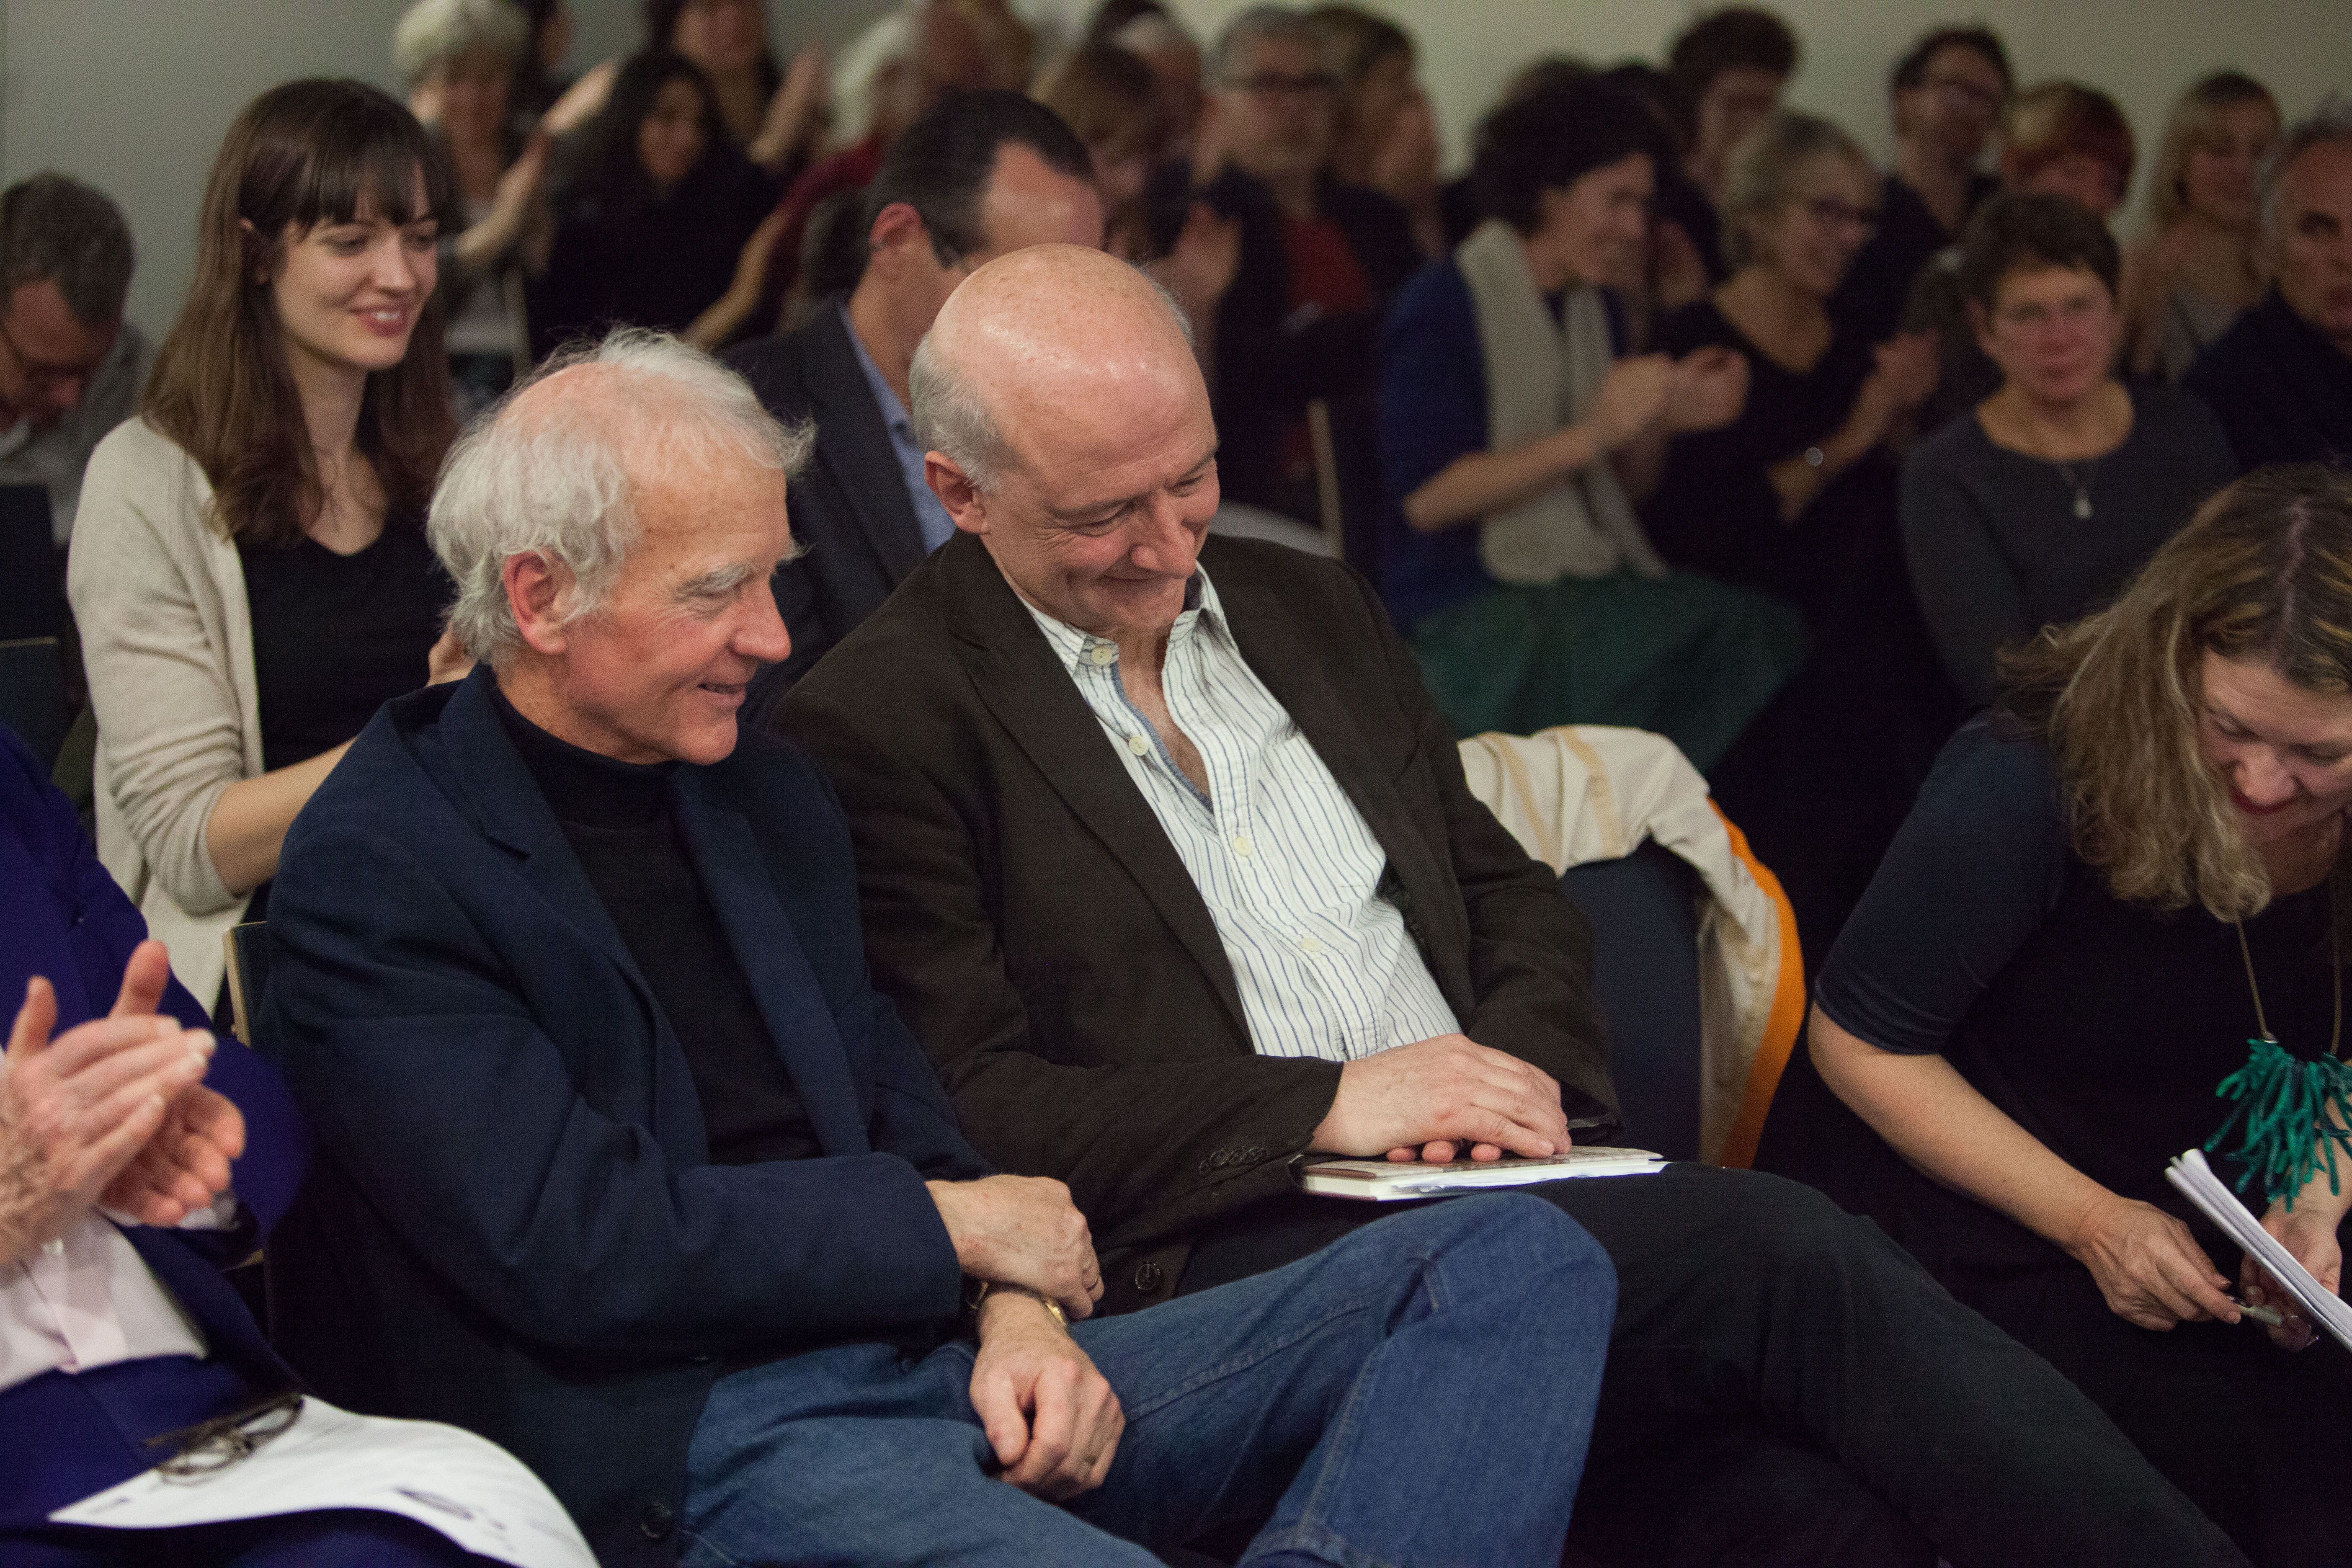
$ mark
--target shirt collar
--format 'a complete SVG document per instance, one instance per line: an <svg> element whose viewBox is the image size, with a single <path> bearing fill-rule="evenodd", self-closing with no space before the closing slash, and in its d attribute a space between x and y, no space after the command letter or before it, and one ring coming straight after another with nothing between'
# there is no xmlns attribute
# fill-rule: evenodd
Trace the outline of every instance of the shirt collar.
<svg viewBox="0 0 2352 1568"><path fill-rule="evenodd" d="M1082 665L1116 663L1117 650L1115 643L1066 623L1040 609L1015 592L1066 670L1076 678ZM1170 643L1171 649L1186 641L1198 626L1205 626L1212 636L1230 642L1230 632L1214 588L1204 569L1197 566L1187 585L1184 605L1171 629ZM1108 657L1097 657L1097 648L1108 650Z"/></svg>

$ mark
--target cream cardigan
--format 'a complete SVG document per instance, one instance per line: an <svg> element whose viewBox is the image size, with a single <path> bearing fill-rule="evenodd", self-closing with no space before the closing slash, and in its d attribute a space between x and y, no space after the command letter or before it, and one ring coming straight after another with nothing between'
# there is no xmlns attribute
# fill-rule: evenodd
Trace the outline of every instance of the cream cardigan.
<svg viewBox="0 0 2352 1568"><path fill-rule="evenodd" d="M93 451L88 467L68 558L68 588L80 634L98 729L96 807L100 859L142 911L152 934L167 944L174 973L204 1005L212 1006L226 972L222 935L241 918L250 893L231 893L214 865L205 839L209 816L226 785L264 772L250 617L238 550L210 521L212 489L193 458L142 420L118 426Z"/></svg>

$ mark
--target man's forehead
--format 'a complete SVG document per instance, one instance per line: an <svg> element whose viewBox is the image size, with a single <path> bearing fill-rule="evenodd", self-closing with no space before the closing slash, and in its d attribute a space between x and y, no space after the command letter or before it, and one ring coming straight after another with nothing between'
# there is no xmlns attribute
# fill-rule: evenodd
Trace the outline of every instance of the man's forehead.
<svg viewBox="0 0 2352 1568"><path fill-rule="evenodd" d="M2303 206L2337 208L2352 205L2352 142L2334 141L2316 143L2299 153L2284 172L2283 182L2289 201Z"/></svg>

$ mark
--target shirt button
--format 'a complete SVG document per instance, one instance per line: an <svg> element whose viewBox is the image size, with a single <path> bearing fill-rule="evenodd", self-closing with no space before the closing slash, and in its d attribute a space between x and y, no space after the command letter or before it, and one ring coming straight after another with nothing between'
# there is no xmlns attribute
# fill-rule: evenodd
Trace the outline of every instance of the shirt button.
<svg viewBox="0 0 2352 1568"><path fill-rule="evenodd" d="M47 1256L53 1258L61 1258L66 1253L66 1243L62 1237L49 1238L42 1244L42 1249Z"/></svg>
<svg viewBox="0 0 2352 1568"><path fill-rule="evenodd" d="M1254 844L1252 838L1247 834L1240 834L1233 837L1230 842L1234 851L1238 857L1248 858L1254 853Z"/></svg>
<svg viewBox="0 0 2352 1568"><path fill-rule="evenodd" d="M1126 744L1130 752L1138 756L1147 755L1150 749L1150 742L1140 734L1131 734L1126 737Z"/></svg>
<svg viewBox="0 0 2352 1568"><path fill-rule="evenodd" d="M1117 657L1116 647L1109 645L1097 645L1089 650L1087 657L1092 663L1097 666L1103 666L1111 663Z"/></svg>
<svg viewBox="0 0 2352 1568"><path fill-rule="evenodd" d="M1311 956L1319 956L1326 950L1318 939L1309 936L1301 941L1299 944L1301 951Z"/></svg>

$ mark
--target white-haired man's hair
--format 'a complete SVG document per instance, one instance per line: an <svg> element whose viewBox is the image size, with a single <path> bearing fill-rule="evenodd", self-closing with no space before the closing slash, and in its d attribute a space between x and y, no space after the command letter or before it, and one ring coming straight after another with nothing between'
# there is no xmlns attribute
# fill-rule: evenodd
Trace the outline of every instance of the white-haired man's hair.
<svg viewBox="0 0 2352 1568"><path fill-rule="evenodd" d="M394 66L412 91L434 74L470 56L484 56L509 68L520 60L530 42L530 20L511 0L418 0L401 16L394 27L392 48Z"/></svg>
<svg viewBox="0 0 2352 1568"><path fill-rule="evenodd" d="M916 348L909 372L910 422L918 445L948 458L976 490L991 491L999 485L1009 453L977 383L932 347L932 335L927 332ZM1189 347L1193 343L1193 329L1185 310L1169 289L1139 268L1136 272L1151 287Z"/></svg>
<svg viewBox="0 0 2352 1568"><path fill-rule="evenodd" d="M565 619L577 620L595 611L641 535L630 476L630 461L657 461L665 477L706 471L719 460L743 459L791 478L803 465L814 443L813 427L787 427L767 413L745 381L709 355L670 334L624 327L597 342L570 345L476 419L452 448L429 506L427 538L458 590L449 624L472 657L501 668L522 643L502 579L508 559L535 552L569 577L572 588ZM596 398L529 398L531 389L566 371L593 366L609 371L615 386Z"/></svg>
<svg viewBox="0 0 2352 1568"><path fill-rule="evenodd" d="M2316 145L2352 145L2352 99L2341 93L2330 93L2309 117L2287 129L2266 160L2259 176L2260 210L2265 241L2275 247L2284 237L2282 201L2284 172L2305 153Z"/></svg>

